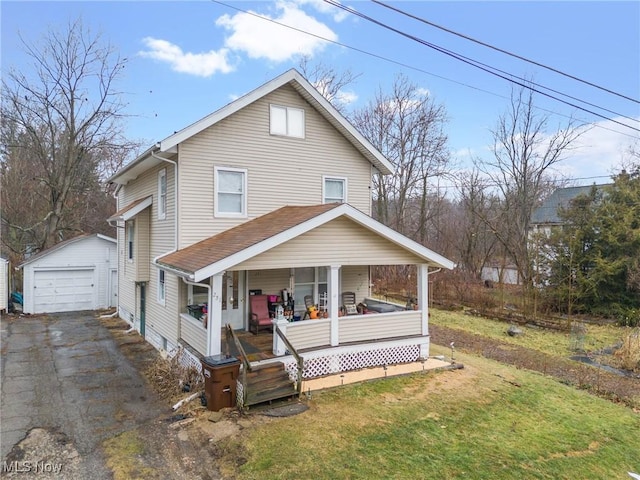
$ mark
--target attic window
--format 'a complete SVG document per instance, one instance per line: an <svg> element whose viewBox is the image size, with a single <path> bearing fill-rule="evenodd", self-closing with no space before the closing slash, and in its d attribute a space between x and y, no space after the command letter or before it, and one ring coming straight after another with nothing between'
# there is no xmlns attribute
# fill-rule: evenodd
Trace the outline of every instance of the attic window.
<svg viewBox="0 0 640 480"><path fill-rule="evenodd" d="M273 105L270 105L270 133L273 135L280 135L300 138L304 138L305 134L305 117L303 109Z"/></svg>

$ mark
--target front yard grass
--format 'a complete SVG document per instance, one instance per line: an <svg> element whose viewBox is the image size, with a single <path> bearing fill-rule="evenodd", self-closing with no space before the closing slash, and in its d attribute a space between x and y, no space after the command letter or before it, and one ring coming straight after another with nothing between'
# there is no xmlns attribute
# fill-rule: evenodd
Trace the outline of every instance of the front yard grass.
<svg viewBox="0 0 640 480"><path fill-rule="evenodd" d="M240 479L363 479L378 478L401 479L451 479L455 478L496 479L530 478L543 479L597 479L628 478L627 471L640 473L640 451L638 447L640 416L632 410L574 389L539 374L514 368L483 358L457 353L456 360L466 365L463 370L423 373L347 386L313 394L308 411L297 416L266 422L221 445L223 474ZM432 355L447 354L449 349L432 345ZM239 452L244 458L242 462L237 461Z"/></svg>
<svg viewBox="0 0 640 480"><path fill-rule="evenodd" d="M632 327L621 327L613 325L600 325L584 324L585 331L584 335L579 335L524 326L518 326L525 334L511 338L506 332L510 324L504 322L462 313L431 309L430 323L481 335L540 351L552 355L566 357L573 353L577 347L586 352L593 352L619 344L632 331Z"/></svg>

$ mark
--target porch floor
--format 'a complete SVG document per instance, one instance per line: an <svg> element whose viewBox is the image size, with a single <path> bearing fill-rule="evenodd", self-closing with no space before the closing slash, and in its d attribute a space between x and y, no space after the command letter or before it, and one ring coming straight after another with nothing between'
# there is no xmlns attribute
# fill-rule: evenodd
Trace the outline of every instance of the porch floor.
<svg viewBox="0 0 640 480"><path fill-rule="evenodd" d="M250 332L243 330L234 331L247 355L247 359L252 362L274 358L273 349L273 334L269 331L265 331L261 332L256 335ZM224 329L222 331L222 353L227 354L227 349L231 355L238 355L235 345L227 345L226 333Z"/></svg>

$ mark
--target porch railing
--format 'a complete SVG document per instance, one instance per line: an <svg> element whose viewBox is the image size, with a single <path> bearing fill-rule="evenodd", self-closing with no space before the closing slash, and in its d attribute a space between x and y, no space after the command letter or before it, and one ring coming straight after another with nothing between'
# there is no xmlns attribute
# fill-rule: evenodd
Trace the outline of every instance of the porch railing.
<svg viewBox="0 0 640 480"><path fill-rule="evenodd" d="M281 338L284 343L289 353L295 358L297 365L297 369L296 390L298 394L301 394L302 385L303 369L304 363L303 359L292 345L287 338L278 327L277 325L274 325L274 330L276 334Z"/></svg>
<svg viewBox="0 0 640 480"><path fill-rule="evenodd" d="M248 359L245 351L241 343L232 328L230 324L226 324L226 335L227 347L230 341L233 341L235 345L241 360L243 367L241 373L241 382L243 387L242 391L246 393L247 381L247 373L251 371L251 364ZM225 354L229 355L228 350Z"/></svg>

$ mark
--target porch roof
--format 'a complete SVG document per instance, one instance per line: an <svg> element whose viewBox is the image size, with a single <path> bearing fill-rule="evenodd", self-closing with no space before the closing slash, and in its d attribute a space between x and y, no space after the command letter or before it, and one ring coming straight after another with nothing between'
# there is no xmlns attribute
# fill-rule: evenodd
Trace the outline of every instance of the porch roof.
<svg viewBox="0 0 640 480"><path fill-rule="evenodd" d="M110 223L118 221L125 221L129 220L134 217L145 209L152 205L153 196L149 196L147 197L141 198L131 203L115 213L106 220Z"/></svg>
<svg viewBox="0 0 640 480"><path fill-rule="evenodd" d="M197 282L231 268L256 256L340 217L345 217L368 229L372 234L382 237L410 252L431 266L450 269L454 268L455 264L449 260L378 222L350 205L334 203L311 206L286 206L237 226L187 247L159 258L155 262L158 267L171 271L187 279Z"/></svg>

